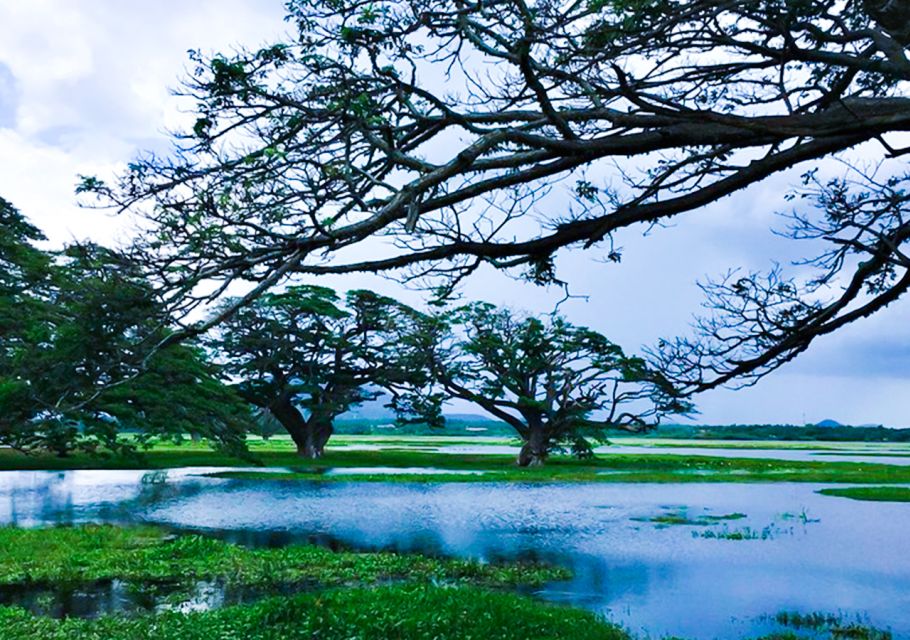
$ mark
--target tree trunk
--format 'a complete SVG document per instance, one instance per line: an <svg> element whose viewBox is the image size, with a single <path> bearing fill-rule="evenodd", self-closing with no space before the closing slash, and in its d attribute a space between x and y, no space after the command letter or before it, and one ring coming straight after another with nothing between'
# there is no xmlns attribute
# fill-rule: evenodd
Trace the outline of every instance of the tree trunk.
<svg viewBox="0 0 910 640"><path fill-rule="evenodd" d="M525 467L543 465L547 458L549 445L549 439L546 427L542 424L529 425L529 431L528 438L520 450L517 462L518 466Z"/></svg>
<svg viewBox="0 0 910 640"><path fill-rule="evenodd" d="M332 417L316 416L311 416L308 422L306 438L302 455L311 459L321 458L324 454L326 445L333 432Z"/></svg>
<svg viewBox="0 0 910 640"><path fill-rule="evenodd" d="M311 438L314 457L321 457L324 455L325 447L330 438L333 433L333 421L331 417L326 417L315 420L312 417L310 421L311 429Z"/></svg>
<svg viewBox="0 0 910 640"><path fill-rule="evenodd" d="M296 446L298 456L311 458L316 457L313 453L311 428L308 422L293 404L289 394L283 393L269 406L269 411L282 425L291 437Z"/></svg>

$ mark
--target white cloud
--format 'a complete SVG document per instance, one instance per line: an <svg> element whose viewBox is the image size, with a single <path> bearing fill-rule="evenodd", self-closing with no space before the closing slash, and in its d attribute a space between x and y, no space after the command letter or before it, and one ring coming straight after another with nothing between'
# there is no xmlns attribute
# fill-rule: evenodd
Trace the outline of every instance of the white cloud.
<svg viewBox="0 0 910 640"><path fill-rule="evenodd" d="M9 93L4 88L15 82L17 102L15 128L0 131L0 192L40 225L54 242L62 242L74 237L109 241L125 232L129 221L77 208L73 194L78 174L109 176L143 149L167 149L166 131L181 123L180 101L169 93L184 73L188 49L223 50L241 43L255 44L275 37L284 31L282 3L200 0L190 3L168 0L152 3L126 3L115 0L88 0L76 3L63 0L0 3L0 65L8 69L11 80L0 82L0 99Z"/></svg>

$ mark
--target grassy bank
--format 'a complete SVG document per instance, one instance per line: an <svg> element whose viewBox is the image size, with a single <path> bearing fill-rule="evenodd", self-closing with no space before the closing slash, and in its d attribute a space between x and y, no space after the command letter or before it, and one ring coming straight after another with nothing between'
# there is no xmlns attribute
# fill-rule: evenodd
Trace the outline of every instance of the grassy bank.
<svg viewBox="0 0 910 640"><path fill-rule="evenodd" d="M390 579L429 581L457 581L490 586L531 585L570 577L566 569L532 563L486 564L465 560L445 560L410 554L335 552L318 546L296 545L273 549L251 549L198 535L170 536L157 527L87 526L34 529L0 528L0 584L86 582L113 579L141 582L216 580L247 585L265 585L307 582L323 585L350 584L371 584Z"/></svg>
<svg viewBox="0 0 910 640"><path fill-rule="evenodd" d="M842 497L862 501L891 502L910 502L910 487L898 487L877 486L873 487L857 487L835 488L822 489L818 493L829 496Z"/></svg>
<svg viewBox="0 0 910 640"><path fill-rule="evenodd" d="M273 587L260 602L195 613L174 610L153 614L106 616L96 619L67 618L60 620L33 614L21 607L0 607L0 635L6 640L70 640L92 638L115 640L243 638L252 640L423 638L435 640L481 638L626 639L626 634L593 614L543 603L493 587L536 584L569 576L564 569L533 564L488 565L462 560L442 560L415 555L335 552L311 546L291 546L279 549L249 549L201 536L170 536L158 528L138 527L85 526L28 530L0 528L0 585L56 585L116 579L134 585L159 582L214 580ZM283 585L302 582L314 583L306 593L278 596Z"/></svg>

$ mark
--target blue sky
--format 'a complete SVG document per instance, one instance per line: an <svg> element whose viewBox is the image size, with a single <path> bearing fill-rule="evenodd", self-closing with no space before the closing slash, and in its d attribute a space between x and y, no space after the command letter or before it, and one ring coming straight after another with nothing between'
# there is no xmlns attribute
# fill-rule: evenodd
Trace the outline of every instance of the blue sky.
<svg viewBox="0 0 910 640"><path fill-rule="evenodd" d="M238 44L258 46L285 33L282 1L213 0L137 2L108 0L6 0L0 3L0 195L12 201L57 244L79 237L115 244L129 238L130 219L77 208L72 194L77 174L112 175L140 150L166 151L168 130L184 125L190 118L170 92L186 68L188 48L226 51ZM604 264L602 252L565 252L558 261L561 276L571 282L573 294L587 297L569 300L560 309L574 321L598 329L632 352L663 337L685 332L702 299L695 282L734 267L762 269L797 258L805 248L771 234L770 228L783 226L775 212L788 210L782 195L798 182L798 170L768 181L644 236L643 229L628 229L617 238L625 254L620 265ZM699 422L801 422L833 418L843 422L910 426L910 324L907 320L910 303L904 300L876 317L817 343L809 352L749 390L711 392L698 399ZM563 292L540 289L488 271L469 281L464 295L535 311L549 311ZM420 296L384 279L357 277L332 279L334 287L373 287L417 303ZM881 150L869 146L854 152L872 160Z"/></svg>

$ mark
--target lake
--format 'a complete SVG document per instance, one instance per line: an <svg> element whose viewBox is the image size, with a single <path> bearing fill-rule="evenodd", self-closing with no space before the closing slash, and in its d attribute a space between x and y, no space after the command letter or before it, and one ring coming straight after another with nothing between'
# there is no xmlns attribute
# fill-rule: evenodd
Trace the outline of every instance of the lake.
<svg viewBox="0 0 910 640"><path fill-rule="evenodd" d="M853 501L817 495L818 484L577 484L293 482L204 478L197 475L217 469L190 468L165 471L0 471L0 522L24 526L95 521L156 523L177 529L206 532L247 544L280 544L303 541L361 549L390 549L494 560L522 558L547 559L573 568L574 579L535 591L541 597L594 610L640 634L694 638L747 637L779 629L772 616L781 611L832 612L895 632L895 637L910 638L910 504Z"/></svg>

